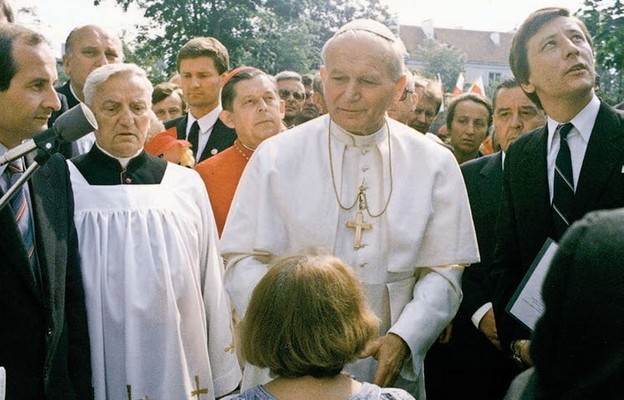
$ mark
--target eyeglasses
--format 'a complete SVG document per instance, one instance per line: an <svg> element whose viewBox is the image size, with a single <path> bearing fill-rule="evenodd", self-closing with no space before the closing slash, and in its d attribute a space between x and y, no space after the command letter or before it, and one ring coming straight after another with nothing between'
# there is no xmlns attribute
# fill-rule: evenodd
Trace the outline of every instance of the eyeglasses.
<svg viewBox="0 0 624 400"><path fill-rule="evenodd" d="M293 98L297 101L301 101L305 100L308 96L308 94L303 92L292 91L288 89L280 89L279 91L279 95L282 100L286 100L292 95Z"/></svg>
<svg viewBox="0 0 624 400"><path fill-rule="evenodd" d="M403 92L399 100L399 101L403 101L407 99L408 93L411 94L413 93L413 90L410 90L406 88L404 88Z"/></svg>

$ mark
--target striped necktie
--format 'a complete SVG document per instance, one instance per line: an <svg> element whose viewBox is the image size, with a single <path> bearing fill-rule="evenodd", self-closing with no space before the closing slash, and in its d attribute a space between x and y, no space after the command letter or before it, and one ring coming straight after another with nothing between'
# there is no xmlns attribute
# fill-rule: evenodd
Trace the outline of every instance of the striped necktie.
<svg viewBox="0 0 624 400"><path fill-rule="evenodd" d="M560 147L556 158L554 178L552 207L553 209L553 226L556 239L559 240L571 222L571 214L575 192L570 151L567 140L567 136L573 127L573 123L568 123L557 126L556 133L558 130L560 137Z"/></svg>
<svg viewBox="0 0 624 400"><path fill-rule="evenodd" d="M15 220L20 231L24 245L27 253L31 268L36 272L37 264L35 250L35 243L33 223L31 214L27 199L28 191L27 183L17 190L9 202L13 212ZM9 187L13 186L24 173L22 159L17 159L10 163L7 169L9 176Z"/></svg>

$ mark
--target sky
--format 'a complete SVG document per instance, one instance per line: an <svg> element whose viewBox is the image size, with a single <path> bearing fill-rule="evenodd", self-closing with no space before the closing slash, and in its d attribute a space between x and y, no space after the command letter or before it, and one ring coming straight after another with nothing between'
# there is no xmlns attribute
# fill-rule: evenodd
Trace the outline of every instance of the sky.
<svg viewBox="0 0 624 400"><path fill-rule="evenodd" d="M434 27L506 32L511 31L518 27L530 12L545 6L564 6L574 12L581 7L583 0L522 0L518 1L500 0L380 0L399 16L399 23L403 25L421 25L424 20L432 19ZM135 7L131 7L128 13L124 13L121 7L117 6L115 0L102 0L101 5L95 7L92 0L11 0L15 8L26 7L34 7L40 21L37 27L52 43L55 52L60 57L61 45L69 32L73 27L85 24L97 24L121 36L123 30L132 33L136 24L141 21L142 12ZM31 20L22 22L32 24Z"/></svg>

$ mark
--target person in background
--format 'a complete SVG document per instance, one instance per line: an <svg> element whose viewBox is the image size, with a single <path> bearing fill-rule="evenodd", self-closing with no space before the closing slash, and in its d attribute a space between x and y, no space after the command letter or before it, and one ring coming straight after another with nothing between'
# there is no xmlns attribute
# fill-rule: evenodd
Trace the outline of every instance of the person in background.
<svg viewBox="0 0 624 400"><path fill-rule="evenodd" d="M305 100L301 110L296 117L294 121L295 125L301 124L317 117L320 115L320 111L313 98L314 92L313 84L314 80L314 76L310 74L302 75L302 83L304 87L305 93Z"/></svg>
<svg viewBox="0 0 624 400"><path fill-rule="evenodd" d="M195 37L182 46L177 55L177 69L179 73L184 99L188 105L188 113L165 123L166 130L175 127L179 139L186 140L191 143L196 162L200 162L222 151L231 146L236 138L234 130L226 126L219 118L222 107L220 102L221 90L225 76L229 68L229 53L223 44L213 37Z"/></svg>
<svg viewBox="0 0 624 400"><path fill-rule="evenodd" d="M301 75L293 71L282 71L274 76L276 78L280 98L285 102L285 112L283 121L287 128L295 127L295 120L298 114L302 111L306 98L306 94Z"/></svg>
<svg viewBox="0 0 624 400"><path fill-rule="evenodd" d="M314 103L319 110L319 115L323 115L327 113L327 107L325 102L324 95L323 83L320 74L316 73L314 77L313 84L313 91L312 98Z"/></svg>
<svg viewBox="0 0 624 400"><path fill-rule="evenodd" d="M154 86L154 90L152 94L152 109L160 121L166 121L179 117L186 113L187 109L187 105L183 98L183 93L181 87L169 82L163 82Z"/></svg>
<svg viewBox="0 0 624 400"><path fill-rule="evenodd" d="M276 378L265 384L253 387L232 398L238 400L273 400L292 397L305 398L376 400L414 400L412 396L403 390L392 388L381 388L376 385L358 381L342 371L346 364L353 361L377 335L379 322L367 304L360 282L352 270L336 257L325 255L291 255L275 260L253 291L248 310L241 329L241 351L244 358L254 365L269 369Z"/></svg>
<svg viewBox="0 0 624 400"><path fill-rule="evenodd" d="M80 102L84 102L84 86L87 78L91 71L102 65L123 62L124 57L121 42L118 38L97 25L85 25L74 28L69 34L65 42L63 58L64 70L70 79L62 86L57 88L58 92L66 96L68 101L68 107L72 108Z"/></svg>
<svg viewBox="0 0 624 400"><path fill-rule="evenodd" d="M231 72L226 79L222 94L223 111L221 117L225 124L235 130L237 134L237 139L232 147L217 156L199 163L195 168L202 178L206 186L213 210L219 235L221 235L238 183L248 161L261 142L285 129L282 120L284 112L284 101L279 98L275 79L258 69L250 67L239 67Z"/></svg>
<svg viewBox="0 0 624 400"><path fill-rule="evenodd" d="M446 123L450 137L450 143L458 163L461 164L465 162L476 158L480 156L479 147L487 135L492 122L492 107L490 102L487 98L475 93L464 93L454 98L450 103L447 110Z"/></svg>

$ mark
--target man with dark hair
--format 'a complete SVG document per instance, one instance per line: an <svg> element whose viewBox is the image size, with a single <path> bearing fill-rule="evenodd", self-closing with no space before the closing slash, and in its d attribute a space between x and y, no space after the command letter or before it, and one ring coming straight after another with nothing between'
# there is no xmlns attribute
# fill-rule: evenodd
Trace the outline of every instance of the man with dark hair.
<svg viewBox="0 0 624 400"><path fill-rule="evenodd" d="M229 55L227 50L217 39L210 37L199 37L189 40L179 51L177 57L177 69L180 75L184 99L189 106L188 114L169 121L164 125L167 129L175 127L177 131L178 139L186 139L191 143L193 152L197 163L204 160L231 146L236 138L236 133L219 119L219 115L222 110L220 99L223 80L229 68Z"/></svg>
<svg viewBox="0 0 624 400"><path fill-rule="evenodd" d="M503 177L503 199L498 219L496 248L492 273L497 282L494 310L498 334L502 349L511 353L519 363L530 364L529 350L529 331L506 313L505 308L522 279L548 238L558 242L568 226L591 210L624 207L624 116L596 96L594 91L596 76L594 66L594 52L590 36L585 25L565 8L550 7L538 10L529 15L515 34L510 52L510 65L516 79L532 101L543 108L548 117L547 124L517 139L506 153Z"/></svg>
<svg viewBox="0 0 624 400"><path fill-rule="evenodd" d="M92 399L89 341L76 231L73 221L74 204L64 160L61 156L54 156L34 174L30 182L14 193L7 203L0 211L0 365L6 369L6 395L8 399L42 400L47 399ZM53 85L57 81L56 62L43 36L19 25L0 25L0 110L0 156L46 128L51 112L61 107ZM19 158L0 166L0 193L4 194L23 174L24 160ZM29 155L25 162L32 161Z"/></svg>
<svg viewBox="0 0 624 400"><path fill-rule="evenodd" d="M284 103L279 97L275 78L266 74L262 71L251 67L240 67L231 72L226 79L222 92L222 100L223 110L220 115L226 125L236 130L237 138L233 146L214 157L204 161L195 166L206 186L212 206L219 235L221 235L237 185L247 163L257 147L261 142L285 129L282 120L284 112Z"/></svg>
<svg viewBox="0 0 624 400"><path fill-rule="evenodd" d="M490 101L485 97L479 94L470 92L461 94L453 99L448 106L446 117L446 124L450 137L450 143L454 154L459 164L476 158L482 155L479 151L479 147L487 135L492 122L492 106Z"/></svg>
<svg viewBox="0 0 624 400"><path fill-rule="evenodd" d="M186 111L187 105L183 98L183 92L181 88L175 84L170 82L163 82L154 86L152 96L152 109L160 121L165 121L182 116Z"/></svg>

